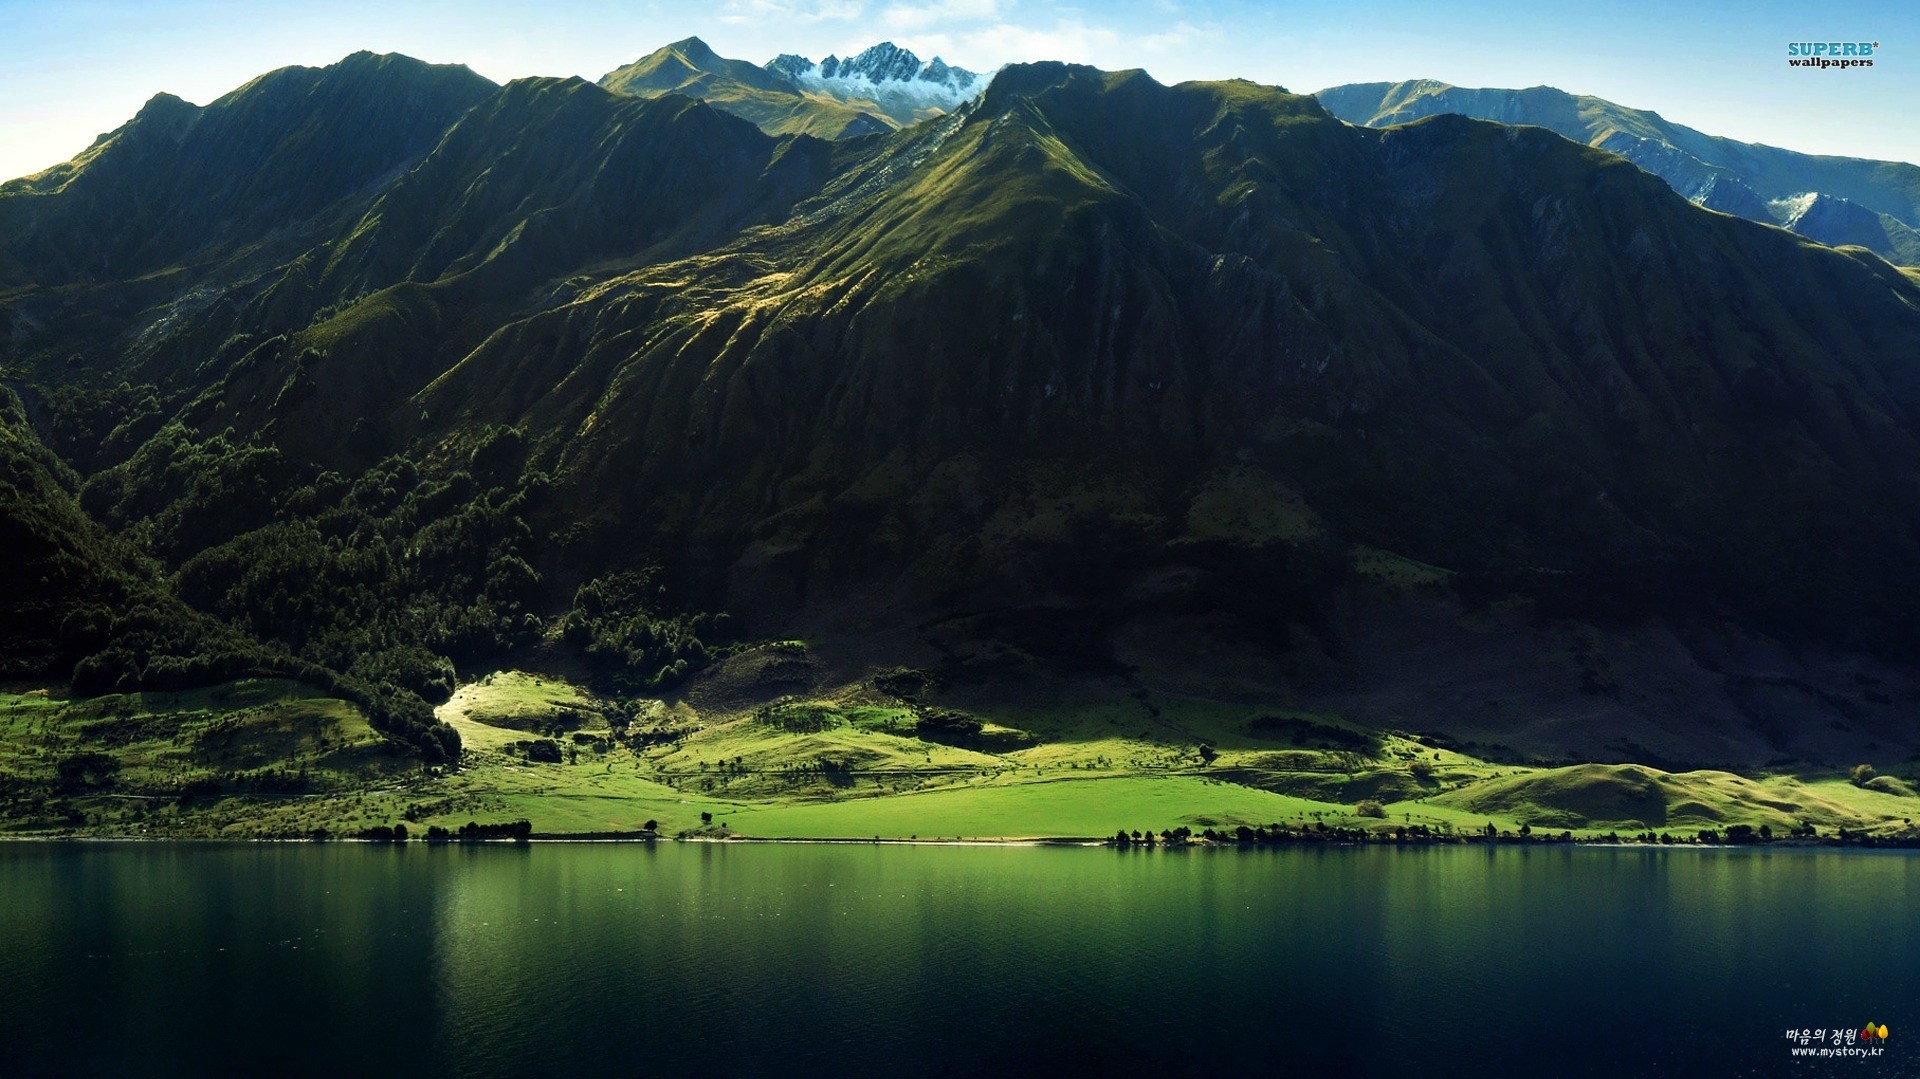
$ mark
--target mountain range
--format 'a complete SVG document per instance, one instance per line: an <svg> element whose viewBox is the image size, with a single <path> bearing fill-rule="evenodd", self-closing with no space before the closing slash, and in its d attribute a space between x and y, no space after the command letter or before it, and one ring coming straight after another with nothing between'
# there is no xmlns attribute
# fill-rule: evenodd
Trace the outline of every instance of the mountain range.
<svg viewBox="0 0 1920 1079"><path fill-rule="evenodd" d="M1547 131L1442 114L1378 129L1341 122L1334 104L1243 81L1179 84L1063 63L1010 64L972 97L978 77L881 46L847 62L738 64L688 40L601 80L531 78L497 86L465 69L362 53L325 69L283 68L200 108L163 95L68 164L0 187L0 321L15 479L9 518L47 550L69 535L104 552L5 617L42 627L14 676L68 679L75 663L123 688L179 666L216 631L254 642L204 669L306 664L429 700L460 671L556 648L654 687L698 669L713 633L701 612L729 611L735 634L847 641L859 663L932 661L959 683L1084 676L1289 703L1590 759L1824 760L1862 741L1912 747L1920 621L1920 279L1859 248L1834 249L1700 206L1621 156ZM181 633L118 637L94 596L132 581L162 597ZM425 746L429 720L395 697L396 724Z"/></svg>
<svg viewBox="0 0 1920 1079"><path fill-rule="evenodd" d="M1333 114L1349 122L1374 127L1404 123L1439 114L1457 114L1496 122L1544 127L1576 141L1616 153L1664 179L1693 203L1756 221L1778 224L1827 245L1859 245L1902 265L1920 265L1920 168L1908 163L1806 154L1709 135L1666 120L1657 113L1543 86L1520 90L1461 88L1429 79L1392 83L1349 84L1320 91L1316 96Z"/></svg>

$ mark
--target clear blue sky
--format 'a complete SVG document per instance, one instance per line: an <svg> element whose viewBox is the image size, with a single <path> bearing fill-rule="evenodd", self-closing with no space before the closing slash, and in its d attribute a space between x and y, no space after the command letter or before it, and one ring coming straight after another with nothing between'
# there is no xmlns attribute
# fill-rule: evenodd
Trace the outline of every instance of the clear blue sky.
<svg viewBox="0 0 1920 1079"><path fill-rule="evenodd" d="M698 34L721 54L762 63L781 51L820 57L886 40L968 67L987 70L1003 62L1053 58L1113 67L1144 67L1162 81L1240 76L1305 92L1347 82L1429 77L1468 86L1552 85L1651 110L1711 133L1814 152L1920 162L1920 2L1887 0L1828 5L1804 2L1473 0L1124 0L1080 6L1017 0L285 0L0 0L0 179L28 173L70 157L162 89L202 104L262 72L290 64L323 65L363 47L467 65L498 82L528 74L597 76L673 40ZM1785 43L1802 40L1880 41L1872 70L1812 71L1787 66Z"/></svg>

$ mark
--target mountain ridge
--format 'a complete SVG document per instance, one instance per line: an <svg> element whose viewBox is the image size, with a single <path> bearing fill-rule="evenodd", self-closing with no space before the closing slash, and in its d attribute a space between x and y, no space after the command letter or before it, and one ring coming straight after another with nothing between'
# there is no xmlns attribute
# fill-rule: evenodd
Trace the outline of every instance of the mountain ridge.
<svg viewBox="0 0 1920 1079"><path fill-rule="evenodd" d="M1376 128L1449 111L1491 121L1540 125L1569 138L1620 154L1664 179L1692 202L1757 221L1785 225L1787 216L1773 208L1779 201L1814 192L1856 204L1872 216L1842 210L1830 228L1822 217L1810 222L1809 237L1834 246L1853 242L1909 265L1920 253L1920 165L1858 158L1814 155L1714 136L1666 120L1656 112L1629 108L1591 95L1578 95L1544 85L1521 90L1462 88L1431 79L1351 84L1321 90L1315 95L1343 120Z"/></svg>
<svg viewBox="0 0 1920 1079"><path fill-rule="evenodd" d="M127 125L107 134L72 163L1 186L0 235L7 236L14 258L33 261L42 282L50 271L74 276L130 275L188 258L205 248L217 254L275 227L290 225L395 175L425 152L450 123L496 86L462 66L429 65L407 58L361 52L327 68L287 67L265 74L201 107L167 94L155 95ZM112 234L88 224L107 203L115 206ZM336 147L347 139L357 140L355 154L339 154ZM244 208L238 220L215 212L230 205ZM308 116L324 116L327 127L307 126Z"/></svg>

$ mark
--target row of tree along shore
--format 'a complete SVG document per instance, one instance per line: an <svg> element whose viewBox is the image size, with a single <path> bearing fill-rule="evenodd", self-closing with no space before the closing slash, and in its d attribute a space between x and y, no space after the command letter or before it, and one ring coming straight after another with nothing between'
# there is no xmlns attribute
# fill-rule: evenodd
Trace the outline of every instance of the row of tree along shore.
<svg viewBox="0 0 1920 1079"><path fill-rule="evenodd" d="M1777 834L1770 826L1732 825L1723 830L1710 828L1686 832L1660 831L1589 833L1577 836L1570 831L1536 830L1524 823L1518 830L1502 830L1492 823L1466 831L1415 824L1373 829L1303 822L1294 824L1239 825L1231 829L1207 827L1195 833L1188 825L1158 831L1120 829L1103 844L1116 848L1251 847L1317 844L1417 845L1564 845L1741 846L1774 845L1920 849L1920 831L1890 836L1841 827L1823 834L1808 822ZM490 823L469 822L454 830L434 824L421 833L409 830L405 823L372 827L339 837L322 828L306 837L321 843L338 837L378 843L421 841L431 844L529 841L535 833L529 820ZM656 821L649 821L637 832L599 833L548 838L656 840L661 838ZM749 839L710 827L680 834L687 839ZM851 837L833 842L881 842L879 838Z"/></svg>
<svg viewBox="0 0 1920 1079"><path fill-rule="evenodd" d="M421 838L429 844L490 842L501 841L527 842L532 835L532 826L529 820L522 819L517 821L484 824L471 821L455 830L433 824L427 828ZM414 837L404 822L393 826L374 826L359 833L353 838L382 843L406 843ZM311 836L317 841L324 841L331 837L322 829Z"/></svg>
<svg viewBox="0 0 1920 1079"><path fill-rule="evenodd" d="M1920 849L1920 831L1897 836L1882 836L1843 827L1823 835L1809 822L1777 835L1770 826L1732 825L1723 830L1708 828L1689 832L1655 831L1575 835L1569 830L1554 832L1523 825L1517 830L1500 830L1492 822L1477 830L1437 829L1424 824L1410 824L1387 829L1332 826L1322 823L1240 825L1232 829L1207 827L1196 833L1186 825L1156 832L1119 830L1105 842L1115 848L1206 846L1269 846L1327 843L1394 845L1452 845L1475 844L1528 845L1578 844L1675 846L1784 844Z"/></svg>

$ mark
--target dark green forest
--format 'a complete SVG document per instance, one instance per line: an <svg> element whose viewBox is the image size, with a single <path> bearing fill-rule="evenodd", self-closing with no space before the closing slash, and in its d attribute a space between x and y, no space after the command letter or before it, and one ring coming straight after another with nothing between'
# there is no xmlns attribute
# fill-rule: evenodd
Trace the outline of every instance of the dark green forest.
<svg viewBox="0 0 1920 1079"><path fill-rule="evenodd" d="M422 460L390 455L353 478L290 461L279 448L226 431L204 438L177 419L152 427L161 399L155 387L121 385L97 392L67 385L43 397L44 425L71 459L97 468L85 478L35 436L19 396L8 391L5 401L4 550L16 553L20 588L9 597L3 678L63 681L80 695L189 688L251 675L280 675L308 682L359 704L378 728L413 745L429 763L458 757L459 737L431 714L453 691L457 674L540 646L577 652L608 691L659 690L700 669L709 655L713 618L667 613L653 567L617 571L579 583L570 607L546 610L534 520L552 491L546 475L526 468L522 434L509 426L479 431L467 450Z"/></svg>

